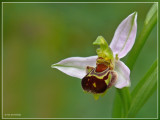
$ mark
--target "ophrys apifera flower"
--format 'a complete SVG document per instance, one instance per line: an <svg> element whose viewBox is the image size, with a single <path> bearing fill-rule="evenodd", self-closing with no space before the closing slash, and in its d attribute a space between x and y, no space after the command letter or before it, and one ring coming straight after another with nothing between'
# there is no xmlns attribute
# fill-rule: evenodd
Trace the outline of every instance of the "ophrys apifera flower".
<svg viewBox="0 0 160 120"><path fill-rule="evenodd" d="M137 28L137 13L135 12L131 14L128 17L122 21L116 30L113 38L109 46L108 45L106 41L102 36L98 36L98 37L95 42L93 42L94 45L98 45L101 47L97 49L97 52L98 56L82 57L73 57L67 58L51 66L52 68L56 68L61 71L67 74L68 75L79 78L83 81L81 82L83 90L94 94L100 94L104 93L107 89L114 85L117 88L122 88L130 85L130 70L120 59L127 55L128 52L130 51L134 44L136 36Z"/></svg>

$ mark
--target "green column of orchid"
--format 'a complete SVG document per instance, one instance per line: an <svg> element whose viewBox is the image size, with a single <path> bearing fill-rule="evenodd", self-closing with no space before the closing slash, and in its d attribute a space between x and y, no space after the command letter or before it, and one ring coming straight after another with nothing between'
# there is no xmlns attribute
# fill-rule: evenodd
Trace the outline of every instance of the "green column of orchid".
<svg viewBox="0 0 160 120"><path fill-rule="evenodd" d="M93 45L100 45L100 49L99 47L96 52L97 52L98 57L100 57L104 59L106 63L107 62L110 66L110 67L114 68L115 64L114 63L114 58L113 53L110 47L109 48L107 41L103 38L105 37L99 36L97 38L93 43Z"/></svg>

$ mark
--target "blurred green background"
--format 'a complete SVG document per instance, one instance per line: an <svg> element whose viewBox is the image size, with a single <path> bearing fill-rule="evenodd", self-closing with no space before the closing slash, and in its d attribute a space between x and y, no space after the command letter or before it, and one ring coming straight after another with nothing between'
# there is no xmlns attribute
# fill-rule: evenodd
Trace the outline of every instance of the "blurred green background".
<svg viewBox="0 0 160 120"><path fill-rule="evenodd" d="M4 40L3 38L4 46L4 54L3 58L4 62L4 81L3 88L4 94L3 98L4 102L4 114L13 113L13 114L21 114L20 117L27 118L45 117L46 118L112 118L112 109L115 96L115 88L112 87L105 96L96 101L91 94L85 94L81 87L81 80L66 75L56 69L50 68L51 64L55 63L65 58L73 56L81 56L85 57L95 55L96 53L96 47L92 45L93 41L100 35L104 36L109 44L114 34L114 32L121 21L134 11L138 11L138 34L140 33L146 15L152 4L150 3L125 3L117 4L119 3L87 4L57 4L59 3L41 4L36 3L32 4L28 3L27 4L21 3L3 3L3 24ZM151 33L139 57L131 74L131 84L130 91L134 88L138 82L157 57L157 30L156 26ZM155 117L157 116L157 93L156 91L136 116L140 118ZM121 60L125 61L125 58Z"/></svg>

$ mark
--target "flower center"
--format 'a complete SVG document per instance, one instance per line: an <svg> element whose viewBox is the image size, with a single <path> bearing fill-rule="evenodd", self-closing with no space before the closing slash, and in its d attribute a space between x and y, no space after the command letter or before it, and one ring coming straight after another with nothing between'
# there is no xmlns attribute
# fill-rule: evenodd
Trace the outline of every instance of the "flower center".
<svg viewBox="0 0 160 120"><path fill-rule="evenodd" d="M102 72L108 68L106 65L102 64L98 64L96 68L96 72Z"/></svg>

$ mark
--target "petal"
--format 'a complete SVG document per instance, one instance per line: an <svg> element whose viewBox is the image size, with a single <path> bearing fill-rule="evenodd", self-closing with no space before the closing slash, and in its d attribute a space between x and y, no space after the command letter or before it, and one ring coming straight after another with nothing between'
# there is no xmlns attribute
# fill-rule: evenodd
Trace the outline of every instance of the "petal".
<svg viewBox="0 0 160 120"><path fill-rule="evenodd" d="M118 61L115 62L115 71L116 71L118 75L117 82L115 83L115 87L120 88L126 87L130 85L130 70L123 62L118 60Z"/></svg>
<svg viewBox="0 0 160 120"><path fill-rule="evenodd" d="M50 67L55 68L56 68L61 71L68 75L82 79L86 74L86 67L89 66L95 67L96 65L96 60L98 56L92 56L88 57L73 57L67 58L55 64L54 64Z"/></svg>
<svg viewBox="0 0 160 120"><path fill-rule="evenodd" d="M116 31L112 40L111 45L110 43L110 48L111 48L114 54L114 55L118 54L118 57L121 58L125 56L126 56L126 54L130 51L134 44L136 36L137 30L137 14L138 13L134 12L121 22L117 29L116 30Z"/></svg>

